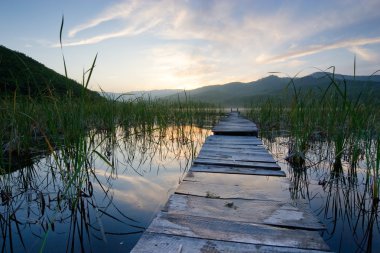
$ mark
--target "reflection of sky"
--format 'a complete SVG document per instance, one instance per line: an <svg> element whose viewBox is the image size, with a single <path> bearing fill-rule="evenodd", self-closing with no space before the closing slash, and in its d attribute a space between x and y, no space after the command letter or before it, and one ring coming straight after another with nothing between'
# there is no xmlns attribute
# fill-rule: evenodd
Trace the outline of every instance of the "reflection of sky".
<svg viewBox="0 0 380 253"><path fill-rule="evenodd" d="M89 245L86 232L84 232L84 247L97 252L103 252L111 250L115 252L128 252L141 235L141 233L129 235L124 233L143 231L148 225L155 214L165 203L169 196L175 189L183 178L187 169L186 164L191 165L191 152L197 152L205 137L209 134L207 130L184 128L184 136L192 136L193 142L182 138L180 133L174 128L167 128L164 137L156 132L144 139L132 137L126 140L120 128L116 137L117 142L109 146L106 141L97 149L101 154L114 161L115 169L110 168L100 157L93 157L91 167L95 173L86 178L81 188L83 192L88 193L88 180L93 184L94 196L89 198L83 197L88 221L91 225L90 232L91 243ZM49 230L45 252L66 252L66 242L70 240L68 236L72 216L67 204L67 200L61 199L61 205L65 207L63 213L56 213L57 204L55 200L60 189L64 192L61 178L68 173L55 173L54 178L51 172L55 165L51 157L40 161L35 167L34 171L24 170L17 171L12 174L14 195L19 194L15 206L20 205L16 213L17 217L22 223L30 222L21 229L24 242L30 246L31 251L38 251L43 242L35 235L43 237L45 233L42 228L47 221L55 219L54 231ZM17 229L13 227L13 237L15 250L20 252L24 250L16 234ZM32 174L27 192L23 193L23 183L20 178L25 177L25 173ZM51 208L45 208L45 214L41 216L40 201L40 191ZM75 251L80 251L80 244L77 230L74 247ZM107 244L102 241L102 234L98 231L102 226L106 234ZM78 225L84 220L77 211ZM92 201L98 207L99 212L90 205ZM1 214L5 210L0 206ZM29 196L30 202L24 201Z"/></svg>

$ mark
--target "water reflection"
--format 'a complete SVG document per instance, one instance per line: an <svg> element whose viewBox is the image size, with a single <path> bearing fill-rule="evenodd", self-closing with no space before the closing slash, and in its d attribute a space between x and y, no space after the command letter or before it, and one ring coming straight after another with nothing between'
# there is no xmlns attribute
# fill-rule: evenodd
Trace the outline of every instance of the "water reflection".
<svg viewBox="0 0 380 253"><path fill-rule="evenodd" d="M308 200L313 211L325 225L327 230L323 232L323 237L334 252L376 252L380 247L380 222L379 218L380 211L378 207L379 202L376 193L376 181L380 179L374 172L374 166L376 159L374 149L368 149L363 155L363 148L357 148L364 145L359 143L357 147L347 146L341 156L341 168L337 171L333 144L323 141L310 142L308 150L305 156L306 160L302 167L291 166L285 160L288 150L289 137L274 137L264 141L277 158L282 168L286 171L293 186L290 190L293 198ZM361 149L360 153L356 150Z"/></svg>
<svg viewBox="0 0 380 253"><path fill-rule="evenodd" d="M117 129L113 132L90 132L85 141L80 143L74 148L63 148L29 166L0 176L1 201L0 212L0 223L2 235L1 248L3 252L36 252L41 250L59 252L126 252L131 249L158 209L162 206L184 176L204 141L209 131L194 127L173 127L142 132L138 129Z"/></svg>

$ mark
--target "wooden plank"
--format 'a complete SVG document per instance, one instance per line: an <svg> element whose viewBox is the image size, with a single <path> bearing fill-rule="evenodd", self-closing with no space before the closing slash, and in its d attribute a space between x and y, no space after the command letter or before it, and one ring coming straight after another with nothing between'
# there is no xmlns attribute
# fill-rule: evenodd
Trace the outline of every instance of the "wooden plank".
<svg viewBox="0 0 380 253"><path fill-rule="evenodd" d="M256 126L251 124L237 123L232 123L228 124L221 124L217 126L216 126L212 129L213 131L223 129L234 129L238 131L241 130L245 129L246 130L253 130L257 131L257 127Z"/></svg>
<svg viewBox="0 0 380 253"><path fill-rule="evenodd" d="M296 228L311 230L324 230L325 226L317 220L308 207L302 202L291 201L285 202L268 201L246 200L237 199L232 201L227 201L223 199L208 198L195 196L174 194L170 198L165 207L164 211L173 214L189 215L214 218L233 221L271 225L279 227Z"/></svg>
<svg viewBox="0 0 380 253"><path fill-rule="evenodd" d="M253 187L258 188L262 187L265 188L269 188L267 192L274 192L284 190L289 191L289 186L290 182L288 178L269 177L263 176L247 175L231 174L227 175L223 173L215 173L193 172L189 171L186 175L183 181L199 182L206 184L231 185ZM272 187L268 187L269 184ZM282 187L276 187L280 185ZM271 188L275 188L272 190Z"/></svg>
<svg viewBox="0 0 380 253"><path fill-rule="evenodd" d="M213 218L184 215L178 215L161 212L152 222L146 231L153 233L159 233L184 236L207 239L229 241L235 242L257 244L273 246L320 250L329 250L328 246L323 241L318 232L314 231L286 229L287 228L278 228L265 225L253 224L231 221L227 221Z"/></svg>
<svg viewBox="0 0 380 253"><path fill-rule="evenodd" d="M250 140L246 141L238 140L223 140L213 139L211 140L206 140L206 143L209 144L221 144L238 145L242 145L240 146L249 145L262 145L264 144L260 141L254 141ZM212 135L215 136L220 136L227 137L226 135Z"/></svg>
<svg viewBox="0 0 380 253"><path fill-rule="evenodd" d="M231 136L215 135L212 135L208 136L207 140L215 140L232 141L240 141L245 142L243 141L253 142L257 142L262 143L260 139L256 137L252 136Z"/></svg>
<svg viewBox="0 0 380 253"><path fill-rule="evenodd" d="M265 162L274 163L276 162L272 156L268 153L255 153L247 154L236 152L232 152L210 151L203 151L202 149L198 155L199 160L200 159L226 159L234 161L241 161L250 162L248 161L257 162Z"/></svg>
<svg viewBox="0 0 380 253"><path fill-rule="evenodd" d="M255 162L251 161L235 160L216 158L205 158L199 157L201 158L197 158L194 160L194 164L198 164L217 165L227 166L246 167L259 168L263 169L274 170L281 170L281 168L277 163L273 162L274 163L268 162Z"/></svg>
<svg viewBox="0 0 380 253"><path fill-rule="evenodd" d="M254 129L258 128L256 126L249 123L245 123L239 122L229 123L225 122L222 124L217 125L213 128L241 128Z"/></svg>
<svg viewBox="0 0 380 253"><path fill-rule="evenodd" d="M195 172L202 172L217 173L238 174L256 175L267 176L274 176L285 177L286 175L284 171L276 170L271 170L255 168L247 167L236 167L224 166L210 165L194 164L190 169L190 171Z"/></svg>
<svg viewBox="0 0 380 253"><path fill-rule="evenodd" d="M242 131L245 130L257 131L258 130L256 126L248 124L243 124L239 123L241 124L221 124L217 126L216 126L211 130L213 131L230 130Z"/></svg>
<svg viewBox="0 0 380 253"><path fill-rule="evenodd" d="M201 150L201 152L213 151L216 152L235 153L237 152L243 154L256 154L256 153L260 154L264 153L266 154L270 154L268 150L267 150L262 146L252 146L244 147L233 145L227 146L223 145L204 145Z"/></svg>
<svg viewBox="0 0 380 253"><path fill-rule="evenodd" d="M176 190L175 193L182 194L214 198L231 199L241 199L264 200L283 201L290 198L289 187L289 183L288 179L280 177L271 177L248 175L214 173L199 172L189 172L185 178Z"/></svg>
<svg viewBox="0 0 380 253"><path fill-rule="evenodd" d="M269 193L264 189L256 189L252 187L233 185L204 184L203 183L187 181L183 181L180 185L176 190L175 193L189 195L200 196L212 198L233 199L242 199L261 200L265 200L282 201L285 199L289 199L290 195L289 192L282 191L275 194Z"/></svg>
<svg viewBox="0 0 380 253"><path fill-rule="evenodd" d="M247 252L256 253L287 253L291 252L298 253L326 253L326 251L306 250L294 248L269 246L253 244L241 243L224 241L203 239L157 233L146 232L142 236L135 247L132 249L131 253L188 253L200 252L207 253L229 253L233 252L240 253L249 253Z"/></svg>
<svg viewBox="0 0 380 253"><path fill-rule="evenodd" d="M212 146L207 144L206 148L202 148L200 152L201 153L215 154L230 155L238 155L257 156L266 156L273 157L264 147L254 146L257 148L251 149L249 148L251 147L244 148L228 149L218 148L217 146L213 148L209 148Z"/></svg>
<svg viewBox="0 0 380 253"><path fill-rule="evenodd" d="M252 136L230 136L216 135L212 135L208 137L207 136L206 143L207 141L216 142L223 142L234 143L249 144L253 144L262 145L262 141L256 137Z"/></svg>
<svg viewBox="0 0 380 253"><path fill-rule="evenodd" d="M268 152L263 145L241 145L237 144L221 143L204 143L203 148L210 149L215 148L215 149L219 148L224 149L222 148L229 149L233 150L231 149L252 150L256 150L254 149L261 150L265 150Z"/></svg>

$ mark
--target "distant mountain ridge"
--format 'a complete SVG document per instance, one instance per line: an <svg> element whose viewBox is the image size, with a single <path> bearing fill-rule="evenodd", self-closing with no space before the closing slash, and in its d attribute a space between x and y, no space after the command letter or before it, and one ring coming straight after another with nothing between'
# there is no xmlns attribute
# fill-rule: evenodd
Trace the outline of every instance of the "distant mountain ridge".
<svg viewBox="0 0 380 253"><path fill-rule="evenodd" d="M240 82L233 82L224 84L204 86L196 89L186 91L177 89L167 90L135 91L125 93L122 100L132 100L138 98L145 99L184 100L189 100L219 104L223 106L243 106L255 102L265 100L269 98L287 100L294 94L294 88L302 94L311 90L320 94L328 88L331 82L332 74L323 72L316 72L306 76L293 78L287 77L279 77L275 75L270 75L259 80L246 83ZM349 97L354 97L362 93L364 99L373 97L380 102L380 75L366 76L358 76L335 74L334 79L341 85L346 81ZM111 93L107 92L104 95L114 99L123 93ZM293 88L291 80L294 84Z"/></svg>
<svg viewBox="0 0 380 253"><path fill-rule="evenodd" d="M330 87L332 74L321 72L317 72L310 75L298 78L280 77L273 75L252 82L246 83L237 82L220 85L205 86L197 89L186 91L186 95L181 93L179 95L180 99L189 99L197 101L208 102L228 106L243 106L261 100L265 100L269 98L287 100L293 95L295 90L301 94L312 91L316 94L321 94ZM342 90L345 82L347 85L348 98L354 98L360 94L365 99L374 99L380 102L380 75L368 76L355 76L335 74L334 78ZM166 99L178 99L178 95L174 96L167 96Z"/></svg>
<svg viewBox="0 0 380 253"><path fill-rule="evenodd" d="M18 95L28 95L34 97L49 95L60 96L70 95L74 97L82 95L83 86L75 81L67 78L22 53L12 50L0 45L0 95L6 95L15 93ZM93 97L100 97L96 92L86 89L86 93Z"/></svg>
<svg viewBox="0 0 380 253"><path fill-rule="evenodd" d="M360 81L365 81L380 82L380 75L379 75L359 76L337 74L335 74L334 77L337 80L342 80L355 81L353 80ZM322 78L326 77L327 73L331 78L332 76L332 74L330 73L320 72L316 72L310 75L311 76L315 78Z"/></svg>

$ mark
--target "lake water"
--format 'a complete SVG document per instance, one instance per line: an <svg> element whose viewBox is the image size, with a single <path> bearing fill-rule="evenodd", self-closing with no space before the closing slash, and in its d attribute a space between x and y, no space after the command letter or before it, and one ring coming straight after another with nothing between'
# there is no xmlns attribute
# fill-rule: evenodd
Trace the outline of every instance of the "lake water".
<svg viewBox="0 0 380 253"><path fill-rule="evenodd" d="M36 159L34 165L0 176L1 202L0 208L1 242L2 252L37 252L42 249L46 252L129 252L133 247L145 229L181 181L190 167L193 159L198 153L206 137L211 134L210 130L193 127L172 127L143 134L139 131L118 129L114 134L92 134L83 150L97 150L83 155L76 155L77 150L65 150L41 159ZM376 252L380 247L379 211L377 202L372 201L371 188L374 180L368 172L365 160L361 160L355 170L351 170L348 161L343 161L343 172L339 174L332 173L332 162L331 148L325 143L313 143L307 155L306 169L293 169L284 159L288 153L289 138L277 137L270 141L264 139L265 144L271 151L293 184L289 193L292 198L308 200L314 213L328 228L321 234L334 252ZM79 166L83 170L74 170Z"/></svg>
<svg viewBox="0 0 380 253"><path fill-rule="evenodd" d="M334 168L333 164L334 158L332 145L325 142L317 142L309 143L310 147L306 157L306 164L304 169L296 169L289 165L285 158L288 154L288 148L289 138L278 137L271 140L264 140L264 142L269 148L278 161L279 164L286 173L293 185L292 190L290 194L292 198L308 200L313 212L326 227L326 230L321 233L323 237L333 252L379 252L380 246L380 209L378 208L379 200L373 200L373 185L374 179L372 173L368 168L366 157L370 159L368 155L363 154L355 169L352 169L348 156L343 155L342 170L340 173L334 173Z"/></svg>
<svg viewBox="0 0 380 253"><path fill-rule="evenodd" d="M115 135L107 138L101 134L94 135L92 144L88 144L87 150L96 147L98 154L94 153L81 161L66 156L61 152L57 152L58 160L51 156L39 160L32 166L18 170L0 177L0 185L2 192L2 201L0 206L2 238L1 242L2 252L38 252L41 248L46 252L129 252L135 244L156 213L163 205L179 184L189 168L193 158L197 154L210 130L193 127L171 128L143 134L129 132L127 137L124 130L119 128ZM70 168L81 162L83 170L72 177L76 172Z"/></svg>

